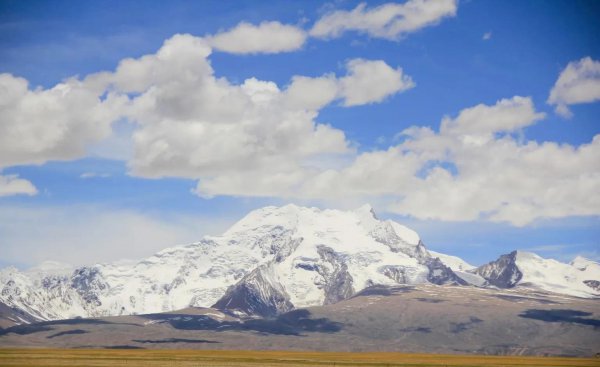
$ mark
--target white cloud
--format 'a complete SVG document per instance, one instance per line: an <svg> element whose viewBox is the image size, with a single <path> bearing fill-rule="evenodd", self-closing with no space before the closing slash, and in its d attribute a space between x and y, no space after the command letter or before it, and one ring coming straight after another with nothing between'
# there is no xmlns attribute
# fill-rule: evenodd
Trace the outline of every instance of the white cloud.
<svg viewBox="0 0 600 367"><path fill-rule="evenodd" d="M493 133L502 132L510 132L529 125L538 120L544 118L544 113L537 113L530 98L516 96L511 99L505 99L498 101L495 105L491 106L482 104L462 110L457 117L453 119L446 117L442 120L441 129L442 133L449 135L462 135L468 137L486 137Z"/></svg>
<svg viewBox="0 0 600 367"><path fill-rule="evenodd" d="M548 142L540 143L529 141L521 143L509 133L534 123L544 116L535 111L530 98L515 97L508 100L502 100L492 106L480 105L461 111L456 118L444 118L438 133L428 128L414 127L404 132L408 140L384 152L373 152L360 155L352 165L342 170L325 172L311 181L313 188L307 192L316 197L352 194L385 196L396 203L389 207L390 211L423 219L506 221L519 226L527 224L538 218L556 218L577 215L600 215L600 195L594 187L600 186L600 164L596 158L600 152L600 136L596 136L591 142L577 147ZM328 186L337 188L327 192Z"/></svg>
<svg viewBox="0 0 600 367"><path fill-rule="evenodd" d="M0 206L0 248L2 248L2 260L8 263L17 263L32 265L49 260L54 260L79 265L113 261L121 259L140 259L166 247L195 242L207 234L216 235L221 233L233 223L233 218L171 215L166 219L156 215L134 211L95 206L49 207L30 207Z"/></svg>
<svg viewBox="0 0 600 367"><path fill-rule="evenodd" d="M173 176L200 179L197 193L208 197L215 193L211 186L219 184L218 194L231 187L229 194L263 195L276 188L279 193L293 189L293 184L313 170L314 164L322 158L350 154L353 150L342 131L316 122L319 109L340 98L346 106L377 102L392 94L412 87L413 83L400 69L393 69L382 61L352 60L348 62L348 75L339 79L332 74L316 77L295 76L283 91L273 82L249 78L240 85L233 84L223 78L216 78L207 58L210 54L210 49L205 41L189 35L178 35L166 41L156 54L123 61L109 79L122 91L136 91L139 95L132 99L125 115L139 126L133 134L134 153L129 165L133 174L145 177ZM260 181L259 177L272 184L253 191L251 187ZM244 191L237 187L236 182L245 183Z"/></svg>
<svg viewBox="0 0 600 367"><path fill-rule="evenodd" d="M316 22L310 32L310 36L321 38L333 38L341 36L344 32L353 31L367 34L372 37L382 38L394 40L398 39L409 33L415 32L425 27L436 24L446 17L450 17L456 15L457 5L456 0L409 0L403 4L387 3L368 10L364 2L351 11L341 10L334 11L325 15Z"/></svg>
<svg viewBox="0 0 600 367"><path fill-rule="evenodd" d="M289 109L305 109L317 111L326 105L337 99L341 99L344 106L355 106L381 102L388 96L413 88L415 84L410 76L404 74L402 68L393 68L381 60L352 59L346 63L347 75L338 79L332 73L319 77L313 77L296 76L292 78L292 82L285 91L284 102Z"/></svg>
<svg viewBox="0 0 600 367"><path fill-rule="evenodd" d="M104 91L95 90L85 83L73 78L67 80L49 89L29 89L27 80L8 74L0 74L0 168L22 164L40 164L50 160L67 160L79 158L86 154L86 145L100 140L110 135L111 130L110 126L125 99L110 92L103 101L100 97Z"/></svg>
<svg viewBox="0 0 600 367"><path fill-rule="evenodd" d="M36 195L38 191L35 187L30 181L20 178L16 175L0 175L0 197L4 196L8 196L22 194L31 196Z"/></svg>
<svg viewBox="0 0 600 367"><path fill-rule="evenodd" d="M300 76L294 76L290 84L285 91L285 95L284 100L288 108L295 110L307 109L310 110L319 110L326 105L330 103L338 97L339 91L339 84L337 78L333 75L327 75L315 78Z"/></svg>
<svg viewBox="0 0 600 367"><path fill-rule="evenodd" d="M127 70L123 71L124 64L120 65L114 77L123 90L134 89L142 94L133 99L127 116L138 123L140 127L133 133L134 155L129 164L134 174L146 177L174 176L193 178L203 178L230 172L243 172L254 175L260 172L287 172L297 168L301 160L317 154L343 154L349 151L343 132L314 122L317 112L313 101L299 99L293 90L288 93L282 92L275 83L250 78L241 85L235 85L223 78L216 78L206 57L210 51L204 43L191 36L176 36L166 41L164 46L154 55L148 55L136 60L127 60ZM131 73L144 76L143 81L120 78L122 71L125 76ZM296 78L293 84L296 88L301 79ZM285 97L292 98L286 104Z"/></svg>
<svg viewBox="0 0 600 367"><path fill-rule="evenodd" d="M558 79L550 92L547 103L555 106L556 113L565 117L571 117L572 115L568 105L594 102L600 100L600 61L592 60L589 56L577 61L570 62L564 70L560 74Z"/></svg>
<svg viewBox="0 0 600 367"><path fill-rule="evenodd" d="M415 86L410 77L379 60L353 59L346 64L347 75L293 76L289 85L281 88L273 82L249 78L239 85L215 76L208 58L212 51L209 40L189 35L175 35L154 54L121 61L115 72L93 74L81 80L69 79L50 89L29 89L25 80L4 73L0 78L0 168L18 164L42 163L51 159L74 159L85 155L86 149L110 137L112 122L125 117L134 129L118 136L131 140L128 164L133 175L154 178L168 176L198 179L196 194L208 197L217 195L260 196L314 200L387 201L389 211L418 218L504 221L523 226L537 219L600 214L600 162L600 136L580 146L525 140L522 129L539 121L545 115L536 111L530 98L516 97L499 101L493 105L479 105L462 110L454 117L443 117L438 131L424 127L413 127L404 131L400 142L386 150L376 150L359 154L342 130L316 121L321 108L336 101L348 106L380 102L388 96ZM13 188L5 192L36 192L32 184L15 177L5 178Z"/></svg>
<svg viewBox="0 0 600 367"><path fill-rule="evenodd" d="M276 21L263 22L258 25L254 25L243 21L233 28L228 30L206 38L210 45L218 50L230 53L239 54L266 53L271 53L288 52L298 50L304 45L307 36L304 30L295 26L282 24Z"/></svg>
<svg viewBox="0 0 600 367"><path fill-rule="evenodd" d="M558 218L571 216L600 214L600 195L596 189L600 184L600 136L596 136L590 143L577 146L548 142L522 141L520 130L535 123L544 117L543 113L536 112L531 99L519 96L498 101L495 105L479 105L462 110L455 118L444 117L437 132L425 127L413 127L404 131L404 141L384 151L378 150L358 154L351 161L308 169L304 167L268 174L258 171L254 177L239 171L233 171L199 181L199 191L216 195L272 196L332 202L363 200L388 203L387 211L422 219L457 221L486 220L496 222L508 222L517 226L526 225L539 218Z"/></svg>
<svg viewBox="0 0 600 367"><path fill-rule="evenodd" d="M0 126L0 168L18 164L39 164L56 159L76 159L89 154L127 159L132 174L144 177L183 177L202 180L197 191L203 195L214 195L209 183L222 181L224 177L245 182L259 174L281 192L292 189L295 182L319 168L322 163L338 161L354 151L342 131L315 121L320 109L338 99L347 106L378 102L388 96L412 87L415 83L399 69L394 69L382 61L350 60L347 65L348 75L339 78L332 74L315 77L294 76L288 86L282 90L273 82L250 78L238 85L216 76L208 59L214 40L179 34L165 41L162 47L154 54L122 60L114 72L102 72L89 75L81 80L72 78L49 89L27 89L27 81L4 73L0 79L3 96L0 115L5 123ZM257 188L256 192L249 190L246 195L267 194L269 190ZM272 23L265 23L256 29L268 30ZM222 190L229 186L223 183Z"/></svg>
<svg viewBox="0 0 600 367"><path fill-rule="evenodd" d="M491 32L487 32L483 34L482 39L482 40L486 41L491 39L492 37L492 32L490 31Z"/></svg>
<svg viewBox="0 0 600 367"><path fill-rule="evenodd" d="M377 102L380 102L388 96L398 92L413 88L415 84L410 77L404 74L401 68L394 69L381 60L373 60L353 59L347 63L347 67L349 75L340 79L341 89L340 94L344 99L344 106L351 106L360 105Z"/></svg>

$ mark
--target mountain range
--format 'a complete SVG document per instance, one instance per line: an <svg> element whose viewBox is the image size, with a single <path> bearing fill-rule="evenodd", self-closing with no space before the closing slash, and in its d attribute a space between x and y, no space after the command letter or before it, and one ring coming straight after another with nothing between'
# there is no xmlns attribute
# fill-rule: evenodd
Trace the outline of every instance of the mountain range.
<svg viewBox="0 0 600 367"><path fill-rule="evenodd" d="M189 245L168 248L140 261L126 261L73 268L50 261L23 272L11 266L0 271L0 328L36 321L160 313L194 307L211 307L236 317L276 317L296 309L332 305L352 298L366 289L404 285L428 285L449 286L458 294L474 288L493 290L507 289L549 293L580 298L598 298L600 294L600 263L579 257L568 264L527 252L513 251L477 268L457 257L428 250L416 232L394 221L378 219L371 207L367 205L352 211L328 210L287 205L282 207L266 207L252 211L220 236L209 236Z"/></svg>

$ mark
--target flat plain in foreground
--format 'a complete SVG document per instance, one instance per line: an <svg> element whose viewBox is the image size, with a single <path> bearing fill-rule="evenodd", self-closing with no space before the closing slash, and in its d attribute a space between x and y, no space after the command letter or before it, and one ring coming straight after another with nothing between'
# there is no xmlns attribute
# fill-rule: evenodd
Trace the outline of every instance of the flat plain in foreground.
<svg viewBox="0 0 600 367"><path fill-rule="evenodd" d="M128 366L132 367L141 366L145 367L156 366L196 366L200 367L243 366L284 366L288 367L301 366L374 366L497 366L600 366L600 359L592 358L531 357L509 356L449 355L423 354L381 353L294 352L284 351L247 351L175 350L124 350L114 349L108 350L88 349L0 349L0 366Z"/></svg>

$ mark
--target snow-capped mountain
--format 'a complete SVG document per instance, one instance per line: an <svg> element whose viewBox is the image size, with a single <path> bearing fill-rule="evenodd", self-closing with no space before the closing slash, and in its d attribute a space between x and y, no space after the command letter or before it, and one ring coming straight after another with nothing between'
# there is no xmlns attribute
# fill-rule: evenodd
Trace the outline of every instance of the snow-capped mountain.
<svg viewBox="0 0 600 367"><path fill-rule="evenodd" d="M531 252L519 251L515 251L501 256L496 260L473 270L477 274L486 280L487 284L501 288L525 287L582 297L592 297L600 295L600 264L584 258L578 257L569 264L562 263L553 259L545 259Z"/></svg>
<svg viewBox="0 0 600 367"><path fill-rule="evenodd" d="M417 284L422 283L510 287L533 283L543 289L584 296L598 295L598 264L581 258L572 265L541 259L527 260L525 256L504 257L478 269L456 257L427 250L416 232L394 221L378 219L369 205L353 211L325 210L288 205L281 207L267 207L253 211L220 236L206 237L197 243L169 248L138 262L120 262L75 268L51 262L25 272L10 268L0 270L0 303L39 319L55 319L149 313L181 309L191 306L216 307L243 314L269 316L294 308L334 303L347 298L371 285ZM551 278L558 270L545 270L549 265L572 277L562 283Z"/></svg>
<svg viewBox="0 0 600 367"><path fill-rule="evenodd" d="M321 210L288 205L283 207L267 207L251 212L221 236L205 238L198 243L165 249L148 258L133 264L101 264L72 270L55 266L48 272L39 269L23 272L10 268L0 271L0 302L43 319L71 318L78 316L100 316L155 312L185 308L189 306L211 306L224 296L229 286L247 284L246 289L272 284L268 291L279 288L287 308L316 305L333 302L342 299L371 284L418 283L432 281L441 284L447 282L463 282L441 263L435 263L415 232L395 222L378 220L369 205L354 211Z"/></svg>

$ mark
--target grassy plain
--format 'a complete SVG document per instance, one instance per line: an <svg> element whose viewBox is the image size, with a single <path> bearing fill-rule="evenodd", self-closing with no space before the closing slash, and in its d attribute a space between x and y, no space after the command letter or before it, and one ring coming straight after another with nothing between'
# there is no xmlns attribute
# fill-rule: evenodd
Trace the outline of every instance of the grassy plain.
<svg viewBox="0 0 600 367"><path fill-rule="evenodd" d="M315 366L342 366L346 367L361 366L491 366L495 367L506 366L600 366L600 359L540 357L456 355L384 353L354 353L275 351L219 351L185 350L129 350L112 349L108 350L88 349L0 349L0 366L108 366L149 367L154 366L217 367L260 366L269 367L282 366L291 367L300 366L304 367Z"/></svg>

